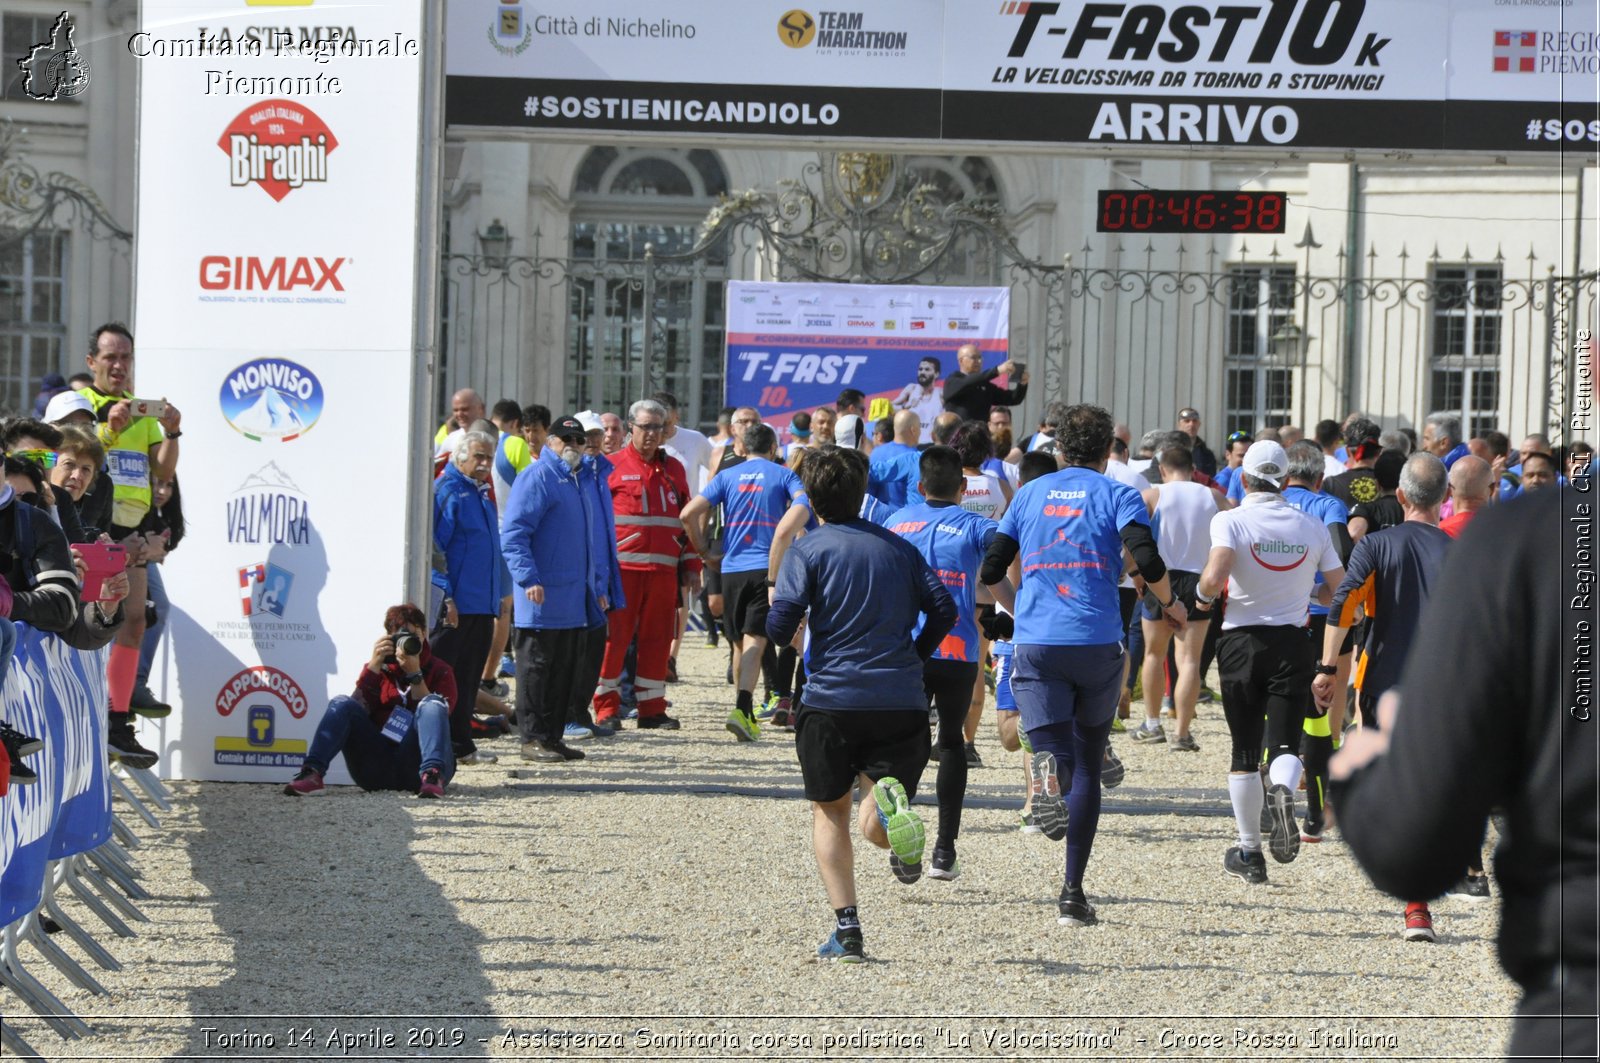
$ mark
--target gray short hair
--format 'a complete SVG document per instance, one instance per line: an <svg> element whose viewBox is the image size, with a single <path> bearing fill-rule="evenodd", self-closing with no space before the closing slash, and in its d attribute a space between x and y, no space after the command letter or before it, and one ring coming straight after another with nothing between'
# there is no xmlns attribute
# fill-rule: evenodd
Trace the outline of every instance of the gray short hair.
<svg viewBox="0 0 1600 1063"><path fill-rule="evenodd" d="M1048 404L1043 419L1043 423L1052 435L1059 433L1062 427L1066 422L1070 405L1058 400Z"/></svg>
<svg viewBox="0 0 1600 1063"><path fill-rule="evenodd" d="M497 439L489 434L477 431L468 431L463 434L454 447L452 454L452 462L458 466L470 455L471 449L474 444L482 444L488 446L492 453L498 444Z"/></svg>
<svg viewBox="0 0 1600 1063"><path fill-rule="evenodd" d="M1141 453L1147 452L1154 456L1164 437L1168 435L1168 430L1162 429L1155 429L1146 432L1140 439L1139 446Z"/></svg>
<svg viewBox="0 0 1600 1063"><path fill-rule="evenodd" d="M1462 421L1460 415L1447 412L1435 412L1428 415L1425 420L1425 424L1434 426L1436 436L1442 436L1449 439L1452 444L1462 443Z"/></svg>
<svg viewBox="0 0 1600 1063"><path fill-rule="evenodd" d="M1405 493L1407 502L1414 508L1428 511L1437 507L1444 501L1448 484L1448 477L1443 463L1431 453L1420 452L1409 457L1401 471L1399 489Z"/></svg>
<svg viewBox="0 0 1600 1063"><path fill-rule="evenodd" d="M667 409L661 404L653 399L641 399L632 404L629 408L627 420L630 424L636 422L640 414L653 414L660 417L664 424L668 417Z"/></svg>
<svg viewBox="0 0 1600 1063"><path fill-rule="evenodd" d="M1313 484L1323 477L1326 470L1325 456L1320 446L1313 442L1302 440L1289 447L1287 451L1288 464L1287 479Z"/></svg>
<svg viewBox="0 0 1600 1063"><path fill-rule="evenodd" d="M1409 437L1399 429L1391 429L1381 433L1379 440L1380 446L1386 450L1399 450L1404 454L1409 455L1411 448L1411 442Z"/></svg>

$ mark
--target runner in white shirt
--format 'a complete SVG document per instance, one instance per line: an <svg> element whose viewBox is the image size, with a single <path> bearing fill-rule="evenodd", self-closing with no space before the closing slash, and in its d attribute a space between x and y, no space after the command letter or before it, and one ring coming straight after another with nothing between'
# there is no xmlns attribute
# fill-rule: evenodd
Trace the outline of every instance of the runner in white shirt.
<svg viewBox="0 0 1600 1063"><path fill-rule="evenodd" d="M1196 618L1176 635L1175 658L1178 670L1172 686L1177 730L1168 748L1179 751L1199 751L1190 731L1201 679L1200 660L1209 624L1195 613L1194 588L1209 559L1211 544L1211 521L1218 511L1214 491L1193 481L1193 455L1188 447L1169 445L1163 448L1156 464L1164 483L1142 493L1152 517L1152 530L1176 594ZM1145 695L1146 721L1130 733L1131 740L1142 745L1168 742L1159 720L1160 692L1165 690L1167 646L1174 638L1173 630L1157 610L1142 606L1141 624L1145 648L1142 679Z"/></svg>
<svg viewBox="0 0 1600 1063"><path fill-rule="evenodd" d="M1211 526L1212 550L1196 591L1197 608L1205 609L1227 587L1228 605L1218 649L1226 716L1233 742L1229 788L1240 844L1226 851L1224 870L1251 883L1266 883L1266 864L1261 852L1262 807L1264 799L1271 816L1270 848L1275 860L1285 864L1297 856L1301 837L1293 813L1294 793L1304 768L1297 754L1316 654L1307 632L1308 604L1317 572L1324 574L1323 602L1343 577L1343 567L1325 524L1285 503L1280 492L1288 472L1288 458L1281 444L1262 440L1251 445L1240 468L1247 497L1240 507L1214 515ZM1264 739L1270 753L1268 790L1264 798L1258 775Z"/></svg>

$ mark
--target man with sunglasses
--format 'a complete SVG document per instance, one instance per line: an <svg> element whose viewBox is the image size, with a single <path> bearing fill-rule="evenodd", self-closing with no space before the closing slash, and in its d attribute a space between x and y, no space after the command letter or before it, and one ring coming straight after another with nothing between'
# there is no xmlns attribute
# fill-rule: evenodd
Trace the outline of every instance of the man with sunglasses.
<svg viewBox="0 0 1600 1063"><path fill-rule="evenodd" d="M1214 454L1207 446L1199 434L1201 418L1197 409L1193 407L1184 407L1179 411L1177 421L1177 430L1186 433L1192 440L1191 450L1193 467L1206 478L1214 477L1218 470L1217 460Z"/></svg>
<svg viewBox="0 0 1600 1063"><path fill-rule="evenodd" d="M133 398L134 340L126 326L109 322L94 330L86 363L93 382L78 392L93 406L100 441L106 447L109 475L114 490L110 537L128 547L131 603L147 601L147 575L138 528L152 506L154 479L172 480L178 463L181 413L168 403L161 417L134 417L129 400ZM149 752L117 745L119 733L130 743L133 739L129 715L146 624L143 607L133 607L118 632L108 660L112 745L142 759ZM138 710L141 715L156 717L170 715L170 708L145 707Z"/></svg>
<svg viewBox="0 0 1600 1063"><path fill-rule="evenodd" d="M612 728L620 725L620 676L630 644L637 640L638 728L678 730L679 722L666 714L667 658L675 632L679 590L678 575L680 563L687 574L690 598L698 595L701 583L702 561L686 543L680 516L691 496L685 467L663 448L669 413L657 400L643 399L629 409L630 442L613 455L609 486L612 498L624 605L608 613L608 641L594 703L595 722Z"/></svg>

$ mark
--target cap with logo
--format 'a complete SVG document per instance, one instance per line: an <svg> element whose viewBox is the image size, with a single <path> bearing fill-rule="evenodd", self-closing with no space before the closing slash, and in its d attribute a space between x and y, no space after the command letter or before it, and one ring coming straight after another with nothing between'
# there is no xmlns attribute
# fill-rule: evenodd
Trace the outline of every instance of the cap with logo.
<svg viewBox="0 0 1600 1063"><path fill-rule="evenodd" d="M81 411L89 414L92 420L95 412L93 404L84 396L74 391L68 391L57 394L48 401L44 418L47 423L55 424L63 420L75 412Z"/></svg>
<svg viewBox="0 0 1600 1063"><path fill-rule="evenodd" d="M580 444L587 443L587 430L583 424L578 418L571 416L560 418L550 429L549 434L556 438L566 440L573 440Z"/></svg>
<svg viewBox="0 0 1600 1063"><path fill-rule="evenodd" d="M1277 488L1281 486L1289 464L1285 450L1279 443L1269 440L1255 441L1248 449L1241 465L1241 469L1244 474L1270 483Z"/></svg>
<svg viewBox="0 0 1600 1063"><path fill-rule="evenodd" d="M834 430L835 443L839 446L858 449L864 432L862 419L856 414L847 414L837 419Z"/></svg>
<svg viewBox="0 0 1600 1063"><path fill-rule="evenodd" d="M584 410L575 415L576 420L583 425L586 432L603 431L603 424L600 415L591 410Z"/></svg>

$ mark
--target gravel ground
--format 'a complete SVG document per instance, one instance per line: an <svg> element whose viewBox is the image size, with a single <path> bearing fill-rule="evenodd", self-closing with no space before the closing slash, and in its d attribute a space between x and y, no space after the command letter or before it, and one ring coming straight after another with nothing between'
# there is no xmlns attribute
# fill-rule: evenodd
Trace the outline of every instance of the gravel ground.
<svg viewBox="0 0 1600 1063"><path fill-rule="evenodd" d="M461 769L444 802L346 790L297 801L261 785L181 782L160 833L138 825L149 921L128 941L100 935L125 969L100 973L110 999L77 992L24 945L27 967L97 1029L94 1038L65 1043L5 997L6 1020L49 1058L458 1057L654 1059L793 1058L1498 1057L1517 995L1493 956L1499 906L1442 900L1434 906L1438 944L1402 943L1400 905L1370 888L1334 832L1288 867L1269 862L1270 886L1252 887L1224 875L1219 864L1234 834L1225 791L1227 732L1219 708L1203 708L1194 730L1203 752L1191 755L1114 739L1129 776L1106 800L1086 887L1102 923L1082 930L1055 924L1063 845L1017 831L1021 774L985 719L977 744L986 766L971 773L958 882L896 883L881 852L858 842L860 904L871 964L849 968L811 959L832 920L809 850L809 818L789 736L773 732L754 745L737 745L721 726L731 699L722 655L695 642L679 663L685 680L669 689L681 732L627 732L583 745L590 758L570 765L523 765L511 737L487 743L501 763ZM932 770L916 803L933 832Z"/></svg>

